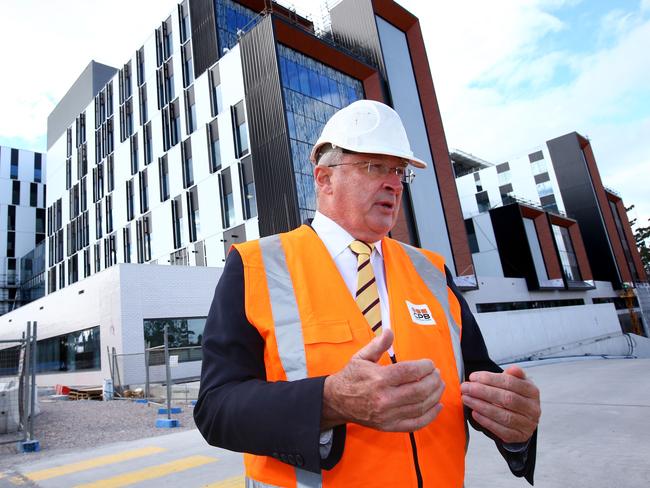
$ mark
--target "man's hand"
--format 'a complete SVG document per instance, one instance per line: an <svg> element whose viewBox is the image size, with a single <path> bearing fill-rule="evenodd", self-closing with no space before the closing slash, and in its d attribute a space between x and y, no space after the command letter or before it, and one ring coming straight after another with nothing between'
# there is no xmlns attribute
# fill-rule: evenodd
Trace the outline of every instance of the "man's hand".
<svg viewBox="0 0 650 488"><path fill-rule="evenodd" d="M326 378L324 386L321 426L323 430L346 423L352 422L383 431L408 432L417 430L427 425L436 418L442 407L439 402L445 387L439 373L432 361L427 359L401 362L385 366L376 364L384 352L388 350L393 341L393 332L384 328L382 335L375 338L352 357L344 369Z"/></svg>
<svg viewBox="0 0 650 488"><path fill-rule="evenodd" d="M540 398L539 390L531 380L527 379L524 371L516 366L511 366L501 373L494 373L483 371L475 372L470 375L469 380L461 385L462 399L464 404L472 410L472 417L482 426L490 431L506 443L516 443L528 441L537 427L541 413Z"/></svg>

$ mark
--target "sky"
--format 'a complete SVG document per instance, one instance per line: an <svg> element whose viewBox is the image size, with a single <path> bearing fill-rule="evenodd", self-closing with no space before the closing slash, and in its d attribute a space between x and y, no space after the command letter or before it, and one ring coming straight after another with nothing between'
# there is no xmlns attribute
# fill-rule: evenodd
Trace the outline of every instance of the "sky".
<svg viewBox="0 0 650 488"><path fill-rule="evenodd" d="M451 1L397 0L419 18L449 147L463 150L494 163L506 162L510 157L526 154L549 139L575 131L589 138L605 185L620 193L626 205L636 205L628 215L646 227L650 221L650 0L457 0ZM173 0L3 0L3 27L0 31L0 145L46 151L46 121L49 114L91 59L116 67L125 63L178 4ZM294 5L302 12L321 12L320 0L295 0Z"/></svg>

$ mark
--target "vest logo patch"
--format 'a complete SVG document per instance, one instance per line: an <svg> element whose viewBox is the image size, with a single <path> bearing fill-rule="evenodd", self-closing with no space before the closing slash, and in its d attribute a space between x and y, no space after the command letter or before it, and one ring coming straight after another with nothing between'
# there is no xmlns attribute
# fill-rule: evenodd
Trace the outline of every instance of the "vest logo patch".
<svg viewBox="0 0 650 488"><path fill-rule="evenodd" d="M413 322L420 325L436 325L436 322L431 312L426 304L417 305L410 302L406 300L406 304Z"/></svg>

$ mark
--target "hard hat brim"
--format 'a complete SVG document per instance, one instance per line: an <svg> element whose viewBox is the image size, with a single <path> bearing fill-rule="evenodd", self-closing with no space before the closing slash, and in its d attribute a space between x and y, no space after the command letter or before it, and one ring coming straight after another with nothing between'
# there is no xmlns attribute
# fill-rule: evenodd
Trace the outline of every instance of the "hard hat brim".
<svg viewBox="0 0 650 488"><path fill-rule="evenodd" d="M351 148L340 146L343 150L355 153L380 154L382 155L393 156L404 160L414 167L421 169L427 169L427 163L418 158L414 157L413 154L405 154L404 152L387 150L380 152L359 150L362 148ZM317 163L316 158L320 149L324 144L328 144L330 142L325 141L321 142L317 142L312 149L310 156L310 160L315 166Z"/></svg>

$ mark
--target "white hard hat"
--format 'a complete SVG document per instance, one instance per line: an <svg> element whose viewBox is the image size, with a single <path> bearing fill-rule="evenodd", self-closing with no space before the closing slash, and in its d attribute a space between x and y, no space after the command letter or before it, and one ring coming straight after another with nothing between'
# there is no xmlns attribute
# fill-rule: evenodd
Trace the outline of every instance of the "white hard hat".
<svg viewBox="0 0 650 488"><path fill-rule="evenodd" d="M417 168L427 168L427 163L415 157L411 149L405 129L399 116L391 107L379 102L364 99L357 101L338 111L328 120L318 140L311 151L310 160L316 165L320 148L325 144L330 144L335 147L354 152L395 156L404 159Z"/></svg>

